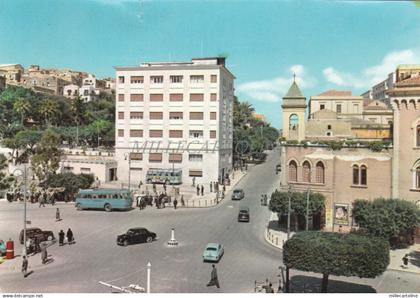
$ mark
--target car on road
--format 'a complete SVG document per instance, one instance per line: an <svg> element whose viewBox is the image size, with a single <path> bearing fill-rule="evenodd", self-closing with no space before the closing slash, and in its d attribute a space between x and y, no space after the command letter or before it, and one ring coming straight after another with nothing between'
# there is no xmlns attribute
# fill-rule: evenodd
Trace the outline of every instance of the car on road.
<svg viewBox="0 0 420 298"><path fill-rule="evenodd" d="M130 244L143 243L145 242L150 243L155 240L157 239L157 234L150 231L149 232L146 228L140 227L136 227L138 228L131 228L125 233L117 236L117 244L120 245L126 246Z"/></svg>
<svg viewBox="0 0 420 298"><path fill-rule="evenodd" d="M55 237L52 231L44 231L39 228L35 227L31 227L33 228L27 228L26 231L26 238L28 239L37 240L38 242L49 241L55 240ZM22 229L20 233L19 238L20 244L22 244L23 246L24 240L24 230Z"/></svg>
<svg viewBox="0 0 420 298"><path fill-rule="evenodd" d="M241 200L245 197L243 189L235 189L232 194L232 200Z"/></svg>
<svg viewBox="0 0 420 298"><path fill-rule="evenodd" d="M240 207L238 215L238 222L249 222L250 220L250 215L249 208L247 207Z"/></svg>
<svg viewBox="0 0 420 298"><path fill-rule="evenodd" d="M223 245L216 243L208 243L203 253L203 260L204 262L209 261L218 262L224 253L224 250Z"/></svg>

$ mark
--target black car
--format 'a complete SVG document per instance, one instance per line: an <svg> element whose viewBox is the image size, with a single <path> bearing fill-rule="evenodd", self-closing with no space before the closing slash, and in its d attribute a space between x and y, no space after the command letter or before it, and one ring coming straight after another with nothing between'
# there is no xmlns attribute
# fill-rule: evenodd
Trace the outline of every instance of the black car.
<svg viewBox="0 0 420 298"><path fill-rule="evenodd" d="M239 211L238 218L238 222L249 222L250 220L249 208L247 207L241 207Z"/></svg>
<svg viewBox="0 0 420 298"><path fill-rule="evenodd" d="M149 231L145 228L130 228L125 234L119 235L117 237L117 244L120 245L126 246L130 244L140 243L144 243L145 242L149 243L155 240L157 236L155 233Z"/></svg>
<svg viewBox="0 0 420 298"><path fill-rule="evenodd" d="M55 237L52 231L44 231L39 228L33 227L31 228L27 228L26 231L26 238L28 239L37 240L39 244L39 242L55 240ZM23 244L24 238L24 230L21 230L19 237L20 244Z"/></svg>

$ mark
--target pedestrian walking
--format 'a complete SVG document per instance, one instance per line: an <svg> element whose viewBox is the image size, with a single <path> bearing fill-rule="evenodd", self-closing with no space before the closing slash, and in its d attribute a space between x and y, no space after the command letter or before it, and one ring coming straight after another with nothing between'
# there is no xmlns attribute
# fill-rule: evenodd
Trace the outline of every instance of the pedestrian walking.
<svg viewBox="0 0 420 298"><path fill-rule="evenodd" d="M157 193L156 189L156 185L157 184L153 183L153 192L156 193Z"/></svg>
<svg viewBox="0 0 420 298"><path fill-rule="evenodd" d="M74 239L72 230L69 228L67 232L67 236L66 234L68 243L70 245L74 243Z"/></svg>
<svg viewBox="0 0 420 298"><path fill-rule="evenodd" d="M195 177L193 177L192 180L192 186L195 187Z"/></svg>
<svg viewBox="0 0 420 298"><path fill-rule="evenodd" d="M24 278L28 277L27 276L28 262L28 261L26 256L21 257L23 258L22 263L22 268L21 270Z"/></svg>
<svg viewBox="0 0 420 298"><path fill-rule="evenodd" d="M274 293L274 289L272 287L272 283L269 283L268 287L267 285L265 289L266 291L266 293Z"/></svg>
<svg viewBox="0 0 420 298"><path fill-rule="evenodd" d="M201 185L201 196L205 195L204 194L204 187L205 186Z"/></svg>
<svg viewBox="0 0 420 298"><path fill-rule="evenodd" d="M226 187L224 183L223 185L223 192L227 191L226 190Z"/></svg>
<svg viewBox="0 0 420 298"><path fill-rule="evenodd" d="M208 286L212 286L216 285L217 288L221 288L220 287L218 279L217 270L214 264L212 264L211 278L208 284L206 285Z"/></svg>
<svg viewBox="0 0 420 298"><path fill-rule="evenodd" d="M42 264L46 264L47 262L48 257L48 253L46 247L43 245L41 248L41 254Z"/></svg>
<svg viewBox="0 0 420 298"><path fill-rule="evenodd" d="M59 237L59 246L65 245L64 244L64 240L65 234L63 230L60 230L59 235L58 233Z"/></svg>
<svg viewBox="0 0 420 298"><path fill-rule="evenodd" d="M210 182L210 193L214 192L213 191L213 184L214 183Z"/></svg>
<svg viewBox="0 0 420 298"><path fill-rule="evenodd" d="M177 209L177 206L178 202L176 198L175 198L173 202L174 208L175 209Z"/></svg>
<svg viewBox="0 0 420 298"><path fill-rule="evenodd" d="M139 189L140 191L143 184L142 180L140 180L139 183L138 187Z"/></svg>
<svg viewBox="0 0 420 298"><path fill-rule="evenodd" d="M198 196L199 196L200 190L200 189L199 185L197 185L196 189L197 193L196 191L197 195Z"/></svg>
<svg viewBox="0 0 420 298"><path fill-rule="evenodd" d="M166 183L163 184L164 191L166 194L167 188Z"/></svg>
<svg viewBox="0 0 420 298"><path fill-rule="evenodd" d="M400 267L404 268L408 268L405 266L408 266L408 254L404 254L406 255L402 258L403 264L404 265Z"/></svg>
<svg viewBox="0 0 420 298"><path fill-rule="evenodd" d="M185 204L184 197L185 196L181 195L181 204L184 208L185 206Z"/></svg>
<svg viewBox="0 0 420 298"><path fill-rule="evenodd" d="M60 215L60 211L58 207L56 210L56 221L60 221L61 219Z"/></svg>

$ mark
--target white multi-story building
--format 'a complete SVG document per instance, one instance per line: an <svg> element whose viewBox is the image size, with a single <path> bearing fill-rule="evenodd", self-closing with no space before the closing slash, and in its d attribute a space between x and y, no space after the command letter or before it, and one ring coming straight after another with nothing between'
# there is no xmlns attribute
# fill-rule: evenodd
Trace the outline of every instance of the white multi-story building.
<svg viewBox="0 0 420 298"><path fill-rule="evenodd" d="M141 181L145 182L148 169L182 169L182 183L190 185L194 176L197 183L205 183L206 187L210 181L221 181L232 170L233 110L234 75L225 67L225 58L198 58L188 62L175 62L145 63L135 67L116 67L116 132L115 157L118 162L118 180L128 182L129 176L131 184L136 185Z"/></svg>

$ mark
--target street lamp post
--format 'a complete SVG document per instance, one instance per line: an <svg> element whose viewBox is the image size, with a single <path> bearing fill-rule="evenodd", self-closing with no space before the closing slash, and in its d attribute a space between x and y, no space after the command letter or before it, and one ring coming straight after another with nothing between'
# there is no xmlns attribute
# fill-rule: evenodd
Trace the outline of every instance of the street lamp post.
<svg viewBox="0 0 420 298"><path fill-rule="evenodd" d="M131 153L125 153L125 160L129 159L128 160L128 164L129 166L128 173L128 189L130 192L131 188Z"/></svg>
<svg viewBox="0 0 420 298"><path fill-rule="evenodd" d="M26 227L27 219L26 221L27 213L26 207L27 201L27 167L24 163L23 174L21 169L16 169L13 171L13 175L15 175L15 172L18 171L21 173L17 176L23 176L24 182L24 210L23 221L24 219L23 228L24 232L23 233L23 243L24 247L23 251L23 255L26 259L27 255L26 240Z"/></svg>

